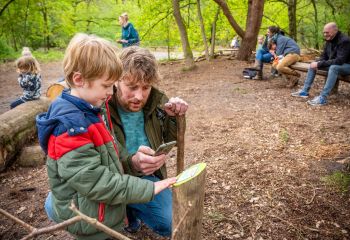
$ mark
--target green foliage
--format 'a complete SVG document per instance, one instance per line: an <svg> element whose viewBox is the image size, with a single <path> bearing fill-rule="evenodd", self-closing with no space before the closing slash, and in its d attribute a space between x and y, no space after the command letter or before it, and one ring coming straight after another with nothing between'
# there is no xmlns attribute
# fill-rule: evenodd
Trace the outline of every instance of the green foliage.
<svg viewBox="0 0 350 240"><path fill-rule="evenodd" d="M62 60L64 55L64 51L61 49L51 49L48 51L43 50L45 49L39 49L37 50L32 52L33 56L41 63L46 62L58 61Z"/></svg>
<svg viewBox="0 0 350 240"><path fill-rule="evenodd" d="M350 181L350 174L338 171L335 172L320 179L328 185L344 193L349 191Z"/></svg>
<svg viewBox="0 0 350 240"><path fill-rule="evenodd" d="M289 140L289 134L287 130L283 128L281 130L280 128L279 137L283 144L286 144Z"/></svg>
<svg viewBox="0 0 350 240"><path fill-rule="evenodd" d="M142 46L163 46L178 50L181 48L181 41L177 26L174 19L171 0L147 0L141 1L137 0L119 1L111 0L97 1L85 0L81 1L71 0L60 0L54 1L40 0L36 1L30 0L16 0L11 3L0 17L0 59L13 58L13 54L21 50L23 46L28 46L32 49L39 49L64 48L75 33L82 32L95 34L113 41L121 36L121 28L118 22L118 16L124 12L128 12L130 20L135 26L139 33ZM323 0L317 1L316 9L318 14L318 21L315 20L315 11L309 0L298 0L297 9L298 43L304 46L313 47L317 46L322 47L322 28L325 23L335 21L343 32L350 34L350 2L341 0L327 1ZM204 47L199 24L196 1L180 1L181 13L187 29L188 36L192 49L202 51ZM278 1L266 0L260 34L265 34L268 26L277 25L288 34L289 28L288 11L286 5L287 1ZM217 22L216 45L227 47L232 39L236 34L221 11ZM212 0L201 0L201 7L205 28L206 38L210 40L213 20L219 6ZM226 0L233 16L241 28L245 30L248 0ZM0 3L1 9L4 3Z"/></svg>

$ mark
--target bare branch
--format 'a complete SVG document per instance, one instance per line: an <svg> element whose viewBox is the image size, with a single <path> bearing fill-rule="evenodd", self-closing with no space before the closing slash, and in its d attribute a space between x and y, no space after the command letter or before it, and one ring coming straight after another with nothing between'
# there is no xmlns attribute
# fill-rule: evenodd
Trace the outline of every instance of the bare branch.
<svg viewBox="0 0 350 240"><path fill-rule="evenodd" d="M122 240L131 240L131 239L117 232L101 223L95 219L93 218L91 218L84 214L79 211L76 207L73 201L71 203L70 209L79 216L81 217L81 219L92 225L96 228L100 230L117 239Z"/></svg>
<svg viewBox="0 0 350 240"><path fill-rule="evenodd" d="M2 8L0 11L0 17L2 14L10 4L10 3L16 1L14 0L9 0Z"/></svg>
<svg viewBox="0 0 350 240"><path fill-rule="evenodd" d="M52 232L63 229L68 226L82 220L83 219L79 216L76 216L72 218L58 224L56 224L52 226L42 228L38 229L35 228L30 234L20 240L27 240L39 235Z"/></svg>
<svg viewBox="0 0 350 240"><path fill-rule="evenodd" d="M37 228L35 228L19 219L16 217L12 215L6 211L0 208L0 213L9 218L17 223L21 225L29 231L33 231Z"/></svg>

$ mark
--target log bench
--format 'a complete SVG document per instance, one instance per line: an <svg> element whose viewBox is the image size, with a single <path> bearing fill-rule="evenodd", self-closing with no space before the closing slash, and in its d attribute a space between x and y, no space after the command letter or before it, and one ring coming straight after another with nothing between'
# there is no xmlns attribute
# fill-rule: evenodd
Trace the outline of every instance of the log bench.
<svg viewBox="0 0 350 240"><path fill-rule="evenodd" d="M310 63L306 62L298 62L294 64L290 66L288 66L292 69L303 72L307 72L309 68ZM340 75L339 74L338 79L332 91L332 93L336 93L338 92L339 82L340 81L350 82L350 75L347 75L345 76ZM317 70L316 73L316 75L324 76L326 79L329 71L323 70Z"/></svg>
<svg viewBox="0 0 350 240"><path fill-rule="evenodd" d="M239 50L239 48L230 48L226 49L217 49L217 51L220 55L224 55L225 53L226 52L227 52L232 55L235 55Z"/></svg>

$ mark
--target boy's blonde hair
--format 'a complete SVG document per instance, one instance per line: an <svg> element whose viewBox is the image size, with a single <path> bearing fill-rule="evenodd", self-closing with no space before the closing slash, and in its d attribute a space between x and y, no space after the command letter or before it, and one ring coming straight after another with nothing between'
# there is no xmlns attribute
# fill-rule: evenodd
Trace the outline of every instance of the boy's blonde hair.
<svg viewBox="0 0 350 240"><path fill-rule="evenodd" d="M158 71L158 65L156 59L152 53L148 50L137 46L131 46L123 49L119 55L123 65L123 73L121 79L126 76L129 77L131 81L136 82L141 82L152 85L159 82L160 78Z"/></svg>
<svg viewBox="0 0 350 240"><path fill-rule="evenodd" d="M72 38L66 50L63 62L64 73L66 82L70 87L74 87L73 78L73 74L77 72L81 74L82 78L88 82L91 82L107 73L107 79L114 82L118 80L122 73L122 65L117 53L117 48L110 42L94 35L90 35L79 33Z"/></svg>
<svg viewBox="0 0 350 240"><path fill-rule="evenodd" d="M38 62L33 56L29 55L25 55L17 59L16 64L17 69L21 72L25 72L29 73L36 74L40 72L40 66Z"/></svg>

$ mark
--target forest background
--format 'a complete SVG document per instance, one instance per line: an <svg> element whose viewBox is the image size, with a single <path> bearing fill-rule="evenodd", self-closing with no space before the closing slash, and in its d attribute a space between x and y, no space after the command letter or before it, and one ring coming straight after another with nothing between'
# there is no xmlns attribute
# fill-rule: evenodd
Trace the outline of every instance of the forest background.
<svg viewBox="0 0 350 240"><path fill-rule="evenodd" d="M350 1L338 0L265 0L226 0L167 0L163 1L147 0L61 0L57 1L43 0L0 0L0 61L14 60L19 56L23 46L27 46L34 50L34 54L40 61L60 60L63 55L63 51L74 34L80 32L95 34L113 41L121 36L121 29L118 22L118 16L124 12L128 12L131 21L139 32L142 47L164 47L169 51L180 51L185 46L181 44L182 39L173 10L178 6L188 39L189 50L201 52L211 44L224 47L228 47L233 37L237 35L243 38L245 31L250 31L249 15L259 15L256 5L261 5L263 10L261 11L262 19L254 23L258 34L265 34L268 26L277 25L288 35L297 40L298 44L304 48L311 48L318 49L322 47L322 28L325 23L335 21L342 32L350 35ZM257 34L253 33L253 39L255 47Z"/></svg>

